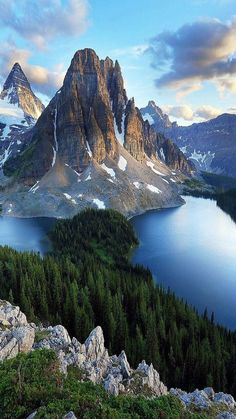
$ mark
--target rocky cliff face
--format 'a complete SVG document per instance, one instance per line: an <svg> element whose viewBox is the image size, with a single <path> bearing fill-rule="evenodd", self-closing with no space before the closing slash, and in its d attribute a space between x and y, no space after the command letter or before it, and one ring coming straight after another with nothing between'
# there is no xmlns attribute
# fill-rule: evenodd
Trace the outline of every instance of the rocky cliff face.
<svg viewBox="0 0 236 419"><path fill-rule="evenodd" d="M177 145L187 158L192 161L195 167L200 170L208 171L229 176L236 177L235 155L236 149L236 115L224 114L217 117L206 122L199 123L195 123L189 126L178 126L177 122L171 123L168 118L154 102L149 102L148 106L140 110L144 119L148 119L155 131L163 134Z"/></svg>
<svg viewBox="0 0 236 419"><path fill-rule="evenodd" d="M124 146L128 151L136 160L141 161L144 159L144 136L145 138L144 129L144 122L141 115L140 111L135 106L134 99L130 99L127 105L125 121L125 135Z"/></svg>
<svg viewBox="0 0 236 419"><path fill-rule="evenodd" d="M161 382L159 374L152 365L147 365L145 361L141 362L135 370L130 365L123 350L120 355L110 356L106 348L102 329L98 325L91 333L82 345L76 338L71 338L65 328L61 325L45 327L36 325L32 323L28 323L26 317L17 306L12 305L6 301L0 300L0 361L14 357L21 352L28 352L45 348L54 350L58 356L61 372L66 373L69 366L79 367L81 374L81 380L88 380L101 385L110 393L116 396L120 394L127 394L131 396L141 395L145 397L154 398L168 394L167 387ZM215 393L213 389L208 387L200 391L196 389L193 393L188 393L179 389L170 389L169 393L175 397L179 398L188 411L196 409L204 414L212 407L218 414L217 419L235 418L236 403L232 395L221 393ZM72 411L69 417L74 417Z"/></svg>

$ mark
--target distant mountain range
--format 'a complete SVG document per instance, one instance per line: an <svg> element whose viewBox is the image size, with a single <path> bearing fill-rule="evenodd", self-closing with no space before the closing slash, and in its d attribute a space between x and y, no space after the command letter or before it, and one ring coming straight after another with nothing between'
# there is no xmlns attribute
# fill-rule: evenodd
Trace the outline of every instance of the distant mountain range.
<svg viewBox="0 0 236 419"><path fill-rule="evenodd" d="M133 99L128 100L119 64L107 58L101 61L92 49L84 49L76 52L65 77L63 85L45 109L33 92L20 66L15 64L4 86L0 99L10 105L18 105L17 109L24 117L16 137L4 132L0 157L3 168L0 180L2 191L0 197L2 203L3 213L10 213L14 215L38 215L69 216L88 206L93 206L101 208L112 207L128 215L136 214L148 209L180 205L184 201L178 194L176 183L185 175L190 175L195 168L174 143L155 130L142 116ZM41 114L34 126L30 124ZM19 144L20 148L12 147Z"/></svg>
<svg viewBox="0 0 236 419"><path fill-rule="evenodd" d="M156 131L161 133L172 140L180 149L184 153L186 157L193 161L194 165L199 169L229 176L236 177L236 115L226 113L219 116L206 122L196 123L189 126L178 126L177 122L171 123L168 116L156 105L154 101L149 101L148 105L140 110L144 119L149 121L151 125Z"/></svg>

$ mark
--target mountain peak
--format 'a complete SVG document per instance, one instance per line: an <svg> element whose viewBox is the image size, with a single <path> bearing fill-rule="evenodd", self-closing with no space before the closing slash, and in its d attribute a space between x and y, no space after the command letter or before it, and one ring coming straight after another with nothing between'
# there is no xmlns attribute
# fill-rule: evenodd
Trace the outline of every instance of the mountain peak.
<svg viewBox="0 0 236 419"><path fill-rule="evenodd" d="M19 69L23 72L21 67L19 63L17 62L15 62L12 68L13 69Z"/></svg>
<svg viewBox="0 0 236 419"><path fill-rule="evenodd" d="M40 100L35 96L32 90L29 82L19 63L15 62L3 86L3 90L0 94L0 98L10 104L15 105L22 109L24 113L26 118L32 119L37 119L40 115L44 107Z"/></svg>
<svg viewBox="0 0 236 419"><path fill-rule="evenodd" d="M156 104L154 100L149 100L148 105L148 107L152 107L156 108L157 105Z"/></svg>
<svg viewBox="0 0 236 419"><path fill-rule="evenodd" d="M13 66L4 84L3 89L1 96L3 95L5 97L7 93L6 91L13 88L23 87L31 90L30 85L27 78L24 73L19 63L17 61ZM10 102L13 103L15 102Z"/></svg>

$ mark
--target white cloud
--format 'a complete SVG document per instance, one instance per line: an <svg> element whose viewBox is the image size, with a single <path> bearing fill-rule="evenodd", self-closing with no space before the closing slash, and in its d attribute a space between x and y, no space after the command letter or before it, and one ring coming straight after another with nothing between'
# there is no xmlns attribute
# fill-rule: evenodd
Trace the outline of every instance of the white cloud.
<svg viewBox="0 0 236 419"><path fill-rule="evenodd" d="M168 105L162 106L162 110L170 116L178 119L182 119L186 121L201 120L208 120L214 118L223 113L221 109L208 105L204 105L200 106L194 110L191 106L184 104L186 105L182 105L176 106Z"/></svg>
<svg viewBox="0 0 236 419"><path fill-rule="evenodd" d="M214 118L223 113L221 109L208 105L204 105L200 107L196 109L196 110L194 113L195 116L203 119L206 120Z"/></svg>
<svg viewBox="0 0 236 419"><path fill-rule="evenodd" d="M122 56L129 56L138 57L142 55L148 49L148 45L142 44L140 45L138 45L121 48L116 49L112 51L112 54L117 57Z"/></svg>
<svg viewBox="0 0 236 419"><path fill-rule="evenodd" d="M162 110L170 116L177 118L179 118L189 121L193 120L194 113L193 112L192 108L188 105L184 105L174 106L169 105L162 107Z"/></svg>
<svg viewBox="0 0 236 419"><path fill-rule="evenodd" d="M46 47L48 42L59 36L68 37L73 36L77 36L84 32L88 25L88 9L89 9L87 0L49 0L39 0L35 1L27 0L9 0L6 2L0 1L0 21L1 25L11 28L21 36L31 42L39 48L42 49Z"/></svg>

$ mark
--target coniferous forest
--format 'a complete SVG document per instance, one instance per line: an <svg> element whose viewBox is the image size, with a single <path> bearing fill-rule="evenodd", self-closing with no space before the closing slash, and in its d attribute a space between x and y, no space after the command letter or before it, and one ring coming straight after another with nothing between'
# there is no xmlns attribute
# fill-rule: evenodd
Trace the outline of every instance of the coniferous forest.
<svg viewBox="0 0 236 419"><path fill-rule="evenodd" d="M154 365L161 375L161 379L169 386L190 390L212 385L216 391L224 391L236 395L236 334L214 324L214 315L208 315L207 311L201 316L191 307L172 293L164 290L154 283L150 271L140 266L132 266L128 260L133 247L138 245L132 226L121 214L112 210L97 210L89 209L69 220L58 221L50 235L53 250L43 258L38 254L26 252L21 253L7 247L0 247L0 298L19 305L30 321L56 324L61 323L67 328L70 334L77 337L80 341L84 341L92 329L97 325L102 325L105 337L105 343L111 353L119 353L124 348L134 368L143 359Z"/></svg>

